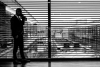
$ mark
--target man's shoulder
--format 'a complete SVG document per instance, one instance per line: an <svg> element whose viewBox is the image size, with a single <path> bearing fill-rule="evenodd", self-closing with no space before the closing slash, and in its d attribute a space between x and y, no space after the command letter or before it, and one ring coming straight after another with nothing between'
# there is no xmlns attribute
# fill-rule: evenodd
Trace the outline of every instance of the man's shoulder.
<svg viewBox="0 0 100 67"><path fill-rule="evenodd" d="M17 16L13 15L12 18L15 18Z"/></svg>
<svg viewBox="0 0 100 67"><path fill-rule="evenodd" d="M15 19L17 17L15 15L11 17L11 19Z"/></svg>
<svg viewBox="0 0 100 67"><path fill-rule="evenodd" d="M12 22L16 20L16 16L15 15L11 17L10 21Z"/></svg>

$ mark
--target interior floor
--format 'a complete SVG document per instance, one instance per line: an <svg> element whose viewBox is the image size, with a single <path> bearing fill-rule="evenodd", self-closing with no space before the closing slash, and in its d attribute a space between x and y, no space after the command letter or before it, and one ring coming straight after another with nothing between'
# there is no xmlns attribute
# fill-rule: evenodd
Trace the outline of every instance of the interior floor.
<svg viewBox="0 0 100 67"><path fill-rule="evenodd" d="M25 64L14 64L14 63L10 61L11 62L5 61L1 63L0 61L0 67L100 67L100 62L98 61L66 61L62 62L64 61L60 61L52 62L52 60L49 64L49 62L29 62Z"/></svg>

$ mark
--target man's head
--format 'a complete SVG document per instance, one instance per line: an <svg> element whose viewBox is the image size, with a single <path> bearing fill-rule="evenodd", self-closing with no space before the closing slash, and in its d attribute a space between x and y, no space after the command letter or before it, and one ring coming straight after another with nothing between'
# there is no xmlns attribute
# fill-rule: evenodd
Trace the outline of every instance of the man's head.
<svg viewBox="0 0 100 67"><path fill-rule="evenodd" d="M22 13L22 12L21 8L17 8L16 11L16 15L20 16Z"/></svg>

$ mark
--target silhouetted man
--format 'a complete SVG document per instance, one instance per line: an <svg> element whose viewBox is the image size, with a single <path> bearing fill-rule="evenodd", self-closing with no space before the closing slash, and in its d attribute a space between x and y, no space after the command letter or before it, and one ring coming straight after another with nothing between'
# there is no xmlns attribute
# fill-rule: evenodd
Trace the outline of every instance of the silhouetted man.
<svg viewBox="0 0 100 67"><path fill-rule="evenodd" d="M23 32L23 26L26 19L24 15L23 17L22 10L19 8L17 8L16 11L16 15L14 15L11 19L11 27L12 35L14 39L14 44L13 53L13 57L16 62L17 60L17 51L19 46L20 53L22 60L25 60L25 58L23 50L24 46L23 41L23 34L24 30Z"/></svg>

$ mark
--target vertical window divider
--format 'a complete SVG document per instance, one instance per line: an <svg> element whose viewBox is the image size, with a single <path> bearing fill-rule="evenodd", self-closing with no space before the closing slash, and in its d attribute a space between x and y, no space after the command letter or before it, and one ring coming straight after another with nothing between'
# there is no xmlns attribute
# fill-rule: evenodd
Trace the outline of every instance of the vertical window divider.
<svg viewBox="0 0 100 67"><path fill-rule="evenodd" d="M48 58L51 58L51 0L48 0Z"/></svg>

